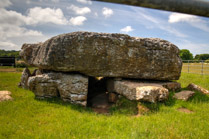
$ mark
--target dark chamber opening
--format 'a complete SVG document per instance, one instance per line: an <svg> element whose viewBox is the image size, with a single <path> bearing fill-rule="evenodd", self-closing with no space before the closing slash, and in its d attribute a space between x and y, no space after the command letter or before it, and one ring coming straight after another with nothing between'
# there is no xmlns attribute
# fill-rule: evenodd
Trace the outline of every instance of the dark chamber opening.
<svg viewBox="0 0 209 139"><path fill-rule="evenodd" d="M89 77L88 93L87 96L87 105L88 107L97 108L105 108L109 106L108 100L108 96L106 92L107 92L106 85L107 78Z"/></svg>

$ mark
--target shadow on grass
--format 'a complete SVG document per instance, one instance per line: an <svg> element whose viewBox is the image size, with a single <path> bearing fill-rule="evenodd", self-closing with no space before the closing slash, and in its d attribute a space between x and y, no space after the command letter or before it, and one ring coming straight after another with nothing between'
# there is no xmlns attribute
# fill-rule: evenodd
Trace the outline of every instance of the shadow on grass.
<svg viewBox="0 0 209 139"><path fill-rule="evenodd" d="M38 98L35 97L36 100L39 101L50 103L56 104L61 106L68 107L74 110L78 111L82 113L93 113L91 109L88 107L84 107L79 105L73 104L69 102L65 102L61 100L61 99L57 97L53 98L46 98L42 99Z"/></svg>
<svg viewBox="0 0 209 139"><path fill-rule="evenodd" d="M193 91L195 92L194 96L190 98L187 102L202 103L209 102L209 95L207 95L197 91ZM187 91L189 90L185 87L186 88L182 88L181 91Z"/></svg>
<svg viewBox="0 0 209 139"><path fill-rule="evenodd" d="M209 102L209 95L203 94L197 91L196 90L194 96L187 102L198 103L202 103Z"/></svg>
<svg viewBox="0 0 209 139"><path fill-rule="evenodd" d="M154 103L144 102L131 101L125 98L124 97L120 98L119 102L111 108L112 113L115 113L127 115L136 115L137 113L137 106L140 102L140 105L147 107L150 111L149 113L156 113L163 107L172 107L178 103L181 105L185 104L185 106L187 106L186 104L193 103L195 104L200 103L204 103L209 102L209 96L203 94L199 92L196 92L194 96L187 101L183 101L173 98L173 94L174 96L175 92L170 92L169 95L168 100L161 102ZM181 89L184 90L188 90L185 88ZM131 109L131 113L130 111Z"/></svg>
<svg viewBox="0 0 209 139"><path fill-rule="evenodd" d="M173 96L175 93L176 92L171 92L170 91L168 100L161 102L153 103L145 102L141 102L133 101L129 100L124 97L122 97L118 100L116 104L112 105L111 109L110 107L110 112L113 116L114 114L129 115L136 115L138 112L137 106L140 102L140 105L142 105L146 107L150 110L150 113L156 113L163 107L172 107L181 100L177 100L173 98ZM64 107L68 107L74 110L78 111L82 113L94 113L90 107L85 107L74 104L72 104L69 102L64 102L59 98L50 98L40 99L36 98L36 100L45 102L52 103L64 106ZM196 92L195 95L186 102L183 103L196 103L194 104L200 103L204 103L209 102L209 96L203 94L199 92ZM186 90L186 88L182 88L182 90Z"/></svg>
<svg viewBox="0 0 209 139"><path fill-rule="evenodd" d="M159 111L162 106L166 106L173 107L171 106L175 105L176 101L177 100L173 98L173 95L176 93L174 92L170 92L169 95L168 99L165 101L155 103L143 102L142 101L142 105L143 105L150 109L152 111L150 112L155 112Z"/></svg>

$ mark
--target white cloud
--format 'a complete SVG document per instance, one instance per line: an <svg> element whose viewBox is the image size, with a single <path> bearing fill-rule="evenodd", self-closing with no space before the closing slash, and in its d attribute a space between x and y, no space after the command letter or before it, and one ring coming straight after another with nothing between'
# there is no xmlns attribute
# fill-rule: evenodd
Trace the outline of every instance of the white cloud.
<svg viewBox="0 0 209 139"><path fill-rule="evenodd" d="M84 15L91 12L91 9L87 7L80 8L74 5L72 5L66 8L69 10L70 10L74 11L76 14L80 15Z"/></svg>
<svg viewBox="0 0 209 139"><path fill-rule="evenodd" d="M18 50L18 45L15 44L9 41L1 41L0 39L0 49L11 50Z"/></svg>
<svg viewBox="0 0 209 139"><path fill-rule="evenodd" d="M0 24L9 24L13 25L11 24L15 25L13 24L18 25L22 25L26 23L26 18L28 18L22 15L23 14L18 13L15 11L9 11L4 9L0 9Z"/></svg>
<svg viewBox="0 0 209 139"><path fill-rule="evenodd" d="M123 12L124 16L131 16L133 18L134 16L134 19L133 20L138 23L143 25L144 26L148 29L150 30L151 29L155 29L155 28L159 29L163 31L165 31L166 34L170 34L174 35L178 37L184 38L188 36L187 35L183 33L179 30L175 28L174 28L169 24L166 22L168 21L163 18L158 18L149 13L147 10L139 8L136 8L132 7L132 10L135 12L133 13L134 12L124 13Z"/></svg>
<svg viewBox="0 0 209 139"><path fill-rule="evenodd" d="M86 17L82 16L78 16L76 17L72 17L70 20L70 24L75 25L79 25L77 26L83 25L83 22L87 20Z"/></svg>
<svg viewBox="0 0 209 139"><path fill-rule="evenodd" d="M178 42L176 42L176 45L181 49L186 49L190 50L191 53L195 56L197 54L209 53L209 49L207 48L209 48L209 44L205 43L197 43L193 41L194 42L192 42L188 40L182 40Z"/></svg>
<svg viewBox="0 0 209 139"><path fill-rule="evenodd" d="M102 13L106 18L111 16L112 14L113 16L113 10L109 8L105 7L104 7L102 11Z"/></svg>
<svg viewBox="0 0 209 139"><path fill-rule="evenodd" d="M127 33L133 31L134 29L133 30L131 26L127 26L119 30L122 32L126 32Z"/></svg>
<svg viewBox="0 0 209 139"><path fill-rule="evenodd" d="M0 8L8 7L9 6L13 4L9 1L11 0L0 0Z"/></svg>
<svg viewBox="0 0 209 139"><path fill-rule="evenodd" d="M36 7L29 9L28 16L27 14L27 19L26 23L30 25L40 24L47 23L51 23L63 25L67 24L67 19L65 18L63 13L61 9L57 8L59 9L43 8L39 7Z"/></svg>
<svg viewBox="0 0 209 139"><path fill-rule="evenodd" d="M196 16L184 14L176 13L172 13L169 17L168 23L169 22L170 23L185 22L193 22L198 20L200 19Z"/></svg>
<svg viewBox="0 0 209 139"><path fill-rule="evenodd" d="M169 17L169 18L168 22L171 23L185 22L189 24L194 27L204 31L209 32L209 27L206 22L199 17L197 16L184 14L176 13L172 13Z"/></svg>
<svg viewBox="0 0 209 139"><path fill-rule="evenodd" d="M10 49L19 50L21 47L22 43L27 42L33 42L39 40L39 41L44 39L46 38L42 33L42 32L36 30L28 29L25 27L24 26L29 24L29 19L30 21L31 17L22 15L23 14L11 10L9 11L3 8L0 8L0 49L12 50Z"/></svg>
<svg viewBox="0 0 209 139"><path fill-rule="evenodd" d="M15 11L9 11L4 9L0 9L0 23L21 25L34 25L48 23L58 24L62 25L66 25L68 22L66 18L65 18L63 13L61 9L55 9L47 8L35 7L30 9L29 9L27 16L22 15L22 14Z"/></svg>
<svg viewBox="0 0 209 139"><path fill-rule="evenodd" d="M1 39L5 39L14 37L23 36L42 36L43 34L41 32L33 30L27 29L26 28L15 25L4 24L0 24L1 25L0 28L0 35Z"/></svg>
<svg viewBox="0 0 209 139"><path fill-rule="evenodd" d="M89 0L75 0L78 2L84 4L91 4L93 3Z"/></svg>

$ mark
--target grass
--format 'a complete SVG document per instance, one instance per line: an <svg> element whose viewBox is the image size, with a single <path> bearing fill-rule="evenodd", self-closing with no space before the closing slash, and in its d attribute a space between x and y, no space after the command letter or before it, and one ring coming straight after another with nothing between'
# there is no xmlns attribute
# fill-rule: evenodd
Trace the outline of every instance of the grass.
<svg viewBox="0 0 209 139"><path fill-rule="evenodd" d="M208 130L209 124L209 97L198 92L196 92L195 96L187 102L172 99L173 92L170 93L169 100L163 103L152 104L148 103L141 103L150 108L150 112L141 117L135 117L137 102L132 102L124 98L121 98L117 105L111 108L111 115L103 115L94 113L90 108L85 108L63 102L57 99L38 100L34 98L34 94L30 91L18 88L17 85L20 80L21 73L9 72L0 72L0 90L8 90L12 92L13 101L1 102L0 105L0 139L9 138L79 138L83 139L88 138L99 138L97 139L117 138L121 139L126 138L180 138L208 138L209 134ZM182 83L183 90L191 82L198 84L207 89L209 89L209 76L196 75L194 74L182 73L182 76L178 82ZM179 107L184 107L194 111L194 113L188 114L177 111Z"/></svg>

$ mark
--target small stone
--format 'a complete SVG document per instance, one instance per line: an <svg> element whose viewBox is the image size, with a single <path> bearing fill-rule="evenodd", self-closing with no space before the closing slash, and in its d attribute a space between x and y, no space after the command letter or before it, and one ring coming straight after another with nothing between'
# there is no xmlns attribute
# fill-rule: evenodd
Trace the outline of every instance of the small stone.
<svg viewBox="0 0 209 139"><path fill-rule="evenodd" d="M10 91L0 91L0 102L5 101L12 100L12 98L11 95L10 97L11 93Z"/></svg>
<svg viewBox="0 0 209 139"><path fill-rule="evenodd" d="M187 87L189 90L198 91L204 94L209 95L209 90L203 88L193 83L189 84Z"/></svg>
<svg viewBox="0 0 209 139"><path fill-rule="evenodd" d="M175 95L173 97L179 100L183 100L186 101L190 98L196 93L192 91L182 91L178 93L175 93Z"/></svg>

